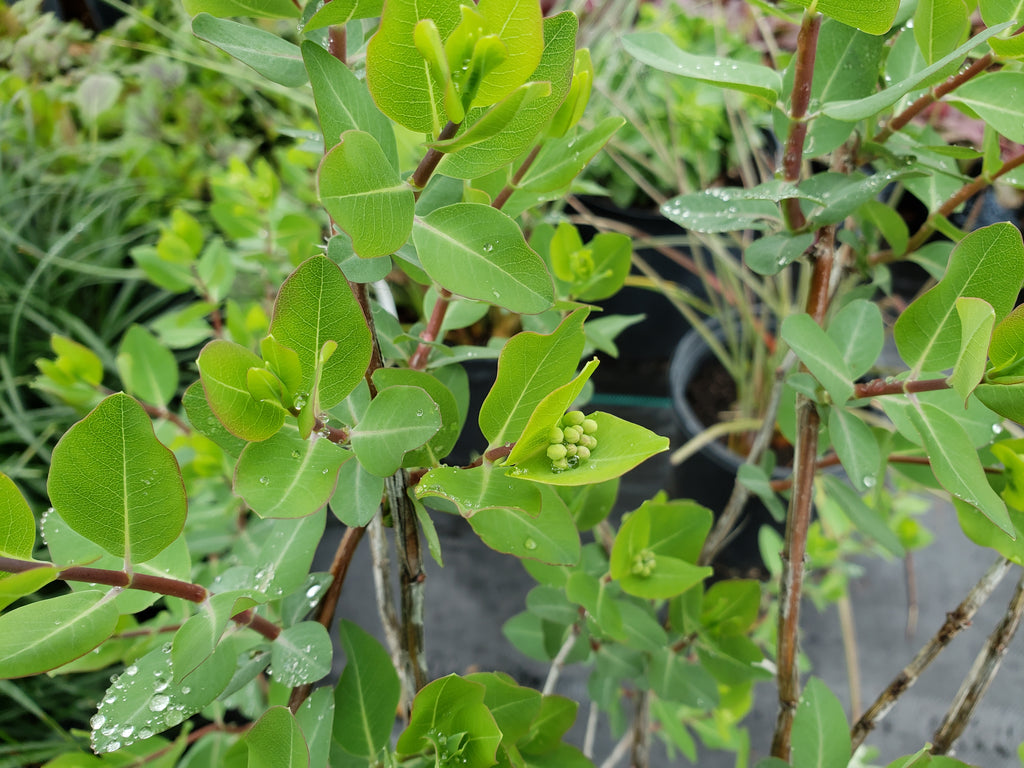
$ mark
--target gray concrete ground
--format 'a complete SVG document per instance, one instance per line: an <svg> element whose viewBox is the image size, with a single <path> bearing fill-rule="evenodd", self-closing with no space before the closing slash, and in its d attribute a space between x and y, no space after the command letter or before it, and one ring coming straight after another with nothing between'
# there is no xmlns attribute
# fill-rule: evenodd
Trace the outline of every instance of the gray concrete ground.
<svg viewBox="0 0 1024 768"><path fill-rule="evenodd" d="M436 522L442 539L445 568L428 563L426 625L426 643L431 676L494 669L506 670L522 684L541 686L548 668L523 656L502 637L501 624L524 608L524 596L534 583L515 560L485 548L462 519L439 515ZM906 582L903 562L870 561L851 589L861 672L862 697L866 706L915 654L991 563L994 555L973 545L962 535L949 505L937 503L924 521L935 534L934 544L915 555L919 612L918 629L912 638L906 637ZM872 764L887 766L894 758L918 750L930 738L979 649L1005 609L1020 569L1014 569L976 618L972 626L959 635L912 689L906 694L867 742L880 752ZM958 744L956 756L980 768L1018 767L1017 746L1024 738L1024 644L1019 636L1012 642L999 673L968 730ZM834 608L822 614L805 602L802 624L802 648L813 664L813 674L822 677L845 704L849 705L849 689L838 618ZM368 547L361 545L343 592L339 615L378 629ZM630 510L664 485L669 465L663 453L624 478L618 510ZM767 753L775 718L774 686L765 682L758 690L755 707L748 719L754 762ZM618 413L677 440L671 411L667 408L623 408ZM558 693L586 700L586 669L569 667L559 682ZM705 753L698 758L700 768L731 768L735 763L729 755ZM599 766L614 742L606 727L601 729L594 760ZM657 766L672 765L655 739L651 762ZM319 554L318 567L327 568L334 547L329 539ZM574 735L581 740L586 711L582 706ZM687 765L685 758L677 758L676 765Z"/></svg>

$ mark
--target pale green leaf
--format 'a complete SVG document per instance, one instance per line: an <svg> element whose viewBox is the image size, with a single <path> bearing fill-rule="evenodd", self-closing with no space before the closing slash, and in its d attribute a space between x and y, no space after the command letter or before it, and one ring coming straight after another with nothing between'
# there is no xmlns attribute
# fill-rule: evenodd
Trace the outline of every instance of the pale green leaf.
<svg viewBox="0 0 1024 768"><path fill-rule="evenodd" d="M254 353L242 346L222 339L216 339L204 346L197 361L206 402L210 411L232 436L248 441L265 440L277 432L284 424L285 414L280 407L271 403L257 401L250 393L247 384L248 369L262 366L262 360ZM214 436L220 431L216 425L210 424L195 392L191 402L195 415L195 426L230 451L234 443L223 436L218 441Z"/></svg>
<svg viewBox="0 0 1024 768"><path fill-rule="evenodd" d="M8 575L0 571L0 611L18 599L37 591L57 578L59 571L53 566L42 566L19 573Z"/></svg>
<svg viewBox="0 0 1024 768"><path fill-rule="evenodd" d="M398 385L382 390L371 402L361 421L354 427L350 434L352 447L360 463L368 472L383 477L390 476L401 466L406 453L421 447L439 431L442 421L439 407L424 389L417 386Z"/></svg>
<svg viewBox="0 0 1024 768"><path fill-rule="evenodd" d="M501 741L502 735L490 712L483 702L486 690L483 685L465 680L453 674L431 682L419 691L414 700L408 726L399 738L396 747L400 759L436 747L436 734L452 735L461 733L460 758L468 767L483 768L494 764L498 745Z"/></svg>
<svg viewBox="0 0 1024 768"><path fill-rule="evenodd" d="M274 706L267 710L245 734L243 740L248 748L248 768L308 768L310 761L309 752L301 729L293 713L286 706Z"/></svg>
<svg viewBox="0 0 1024 768"><path fill-rule="evenodd" d="M268 440L250 444L242 451L235 469L234 490L258 516L266 518L295 518L313 514L328 502L334 491L340 467L351 458L351 453L328 440L321 438L304 440L294 430L286 429L279 432Z"/></svg>
<svg viewBox="0 0 1024 768"><path fill-rule="evenodd" d="M919 0L914 16L913 33L926 62L932 64L955 49L967 39L970 29L968 8L964 0Z"/></svg>
<svg viewBox="0 0 1024 768"><path fill-rule="evenodd" d="M338 344L338 348L330 359L324 364L319 383L319 403L321 408L329 409L344 399L362 379L370 358L372 347L370 332L355 296L340 268L324 256L315 256L302 263L289 277L281 288L276 301L270 331L278 341L298 353L303 372L303 387L309 397L318 356L325 343L332 341Z"/></svg>
<svg viewBox="0 0 1024 768"><path fill-rule="evenodd" d="M485 112L473 124L450 139L432 142L430 146L446 153L456 153L490 139L508 127L520 110L529 106L534 100L550 95L551 88L548 82L530 82L521 86Z"/></svg>
<svg viewBox="0 0 1024 768"><path fill-rule="evenodd" d="M246 445L246 441L230 433L212 411L206 397L201 381L196 380L188 387L182 397L182 404L188 417L188 421L196 431L216 444L229 456L237 457Z"/></svg>
<svg viewBox="0 0 1024 768"><path fill-rule="evenodd" d="M480 430L493 447L518 439L537 405L552 390L565 384L574 376L585 342L582 326L589 312L584 309L571 313L552 334L544 335L528 332L518 334L508 341L501 352L495 383L480 409Z"/></svg>
<svg viewBox="0 0 1024 768"><path fill-rule="evenodd" d="M937 285L915 301L901 315L893 328L898 349L905 362L917 371L947 369L955 364L961 346L961 323L956 308L956 299L963 297L983 299L993 306L997 322L1011 311L1024 278L1024 247L1019 230L1010 223L1002 223L976 230L960 241L952 252L946 274Z"/></svg>
<svg viewBox="0 0 1024 768"><path fill-rule="evenodd" d="M361 258L371 258L390 254L403 247L412 231L415 197L412 187L402 181L397 171L373 136L363 131L353 130L342 133L339 142L325 156L319 169L318 186L320 201L339 227L351 237L354 250Z"/></svg>
<svg viewBox="0 0 1024 768"><path fill-rule="evenodd" d="M126 563L141 563L154 557L178 537L184 525L187 505L180 469L173 453L157 440L150 420L141 405L124 393L108 396L83 420L72 426L53 450L47 486L51 502L70 527L116 556L123 556Z"/></svg>
<svg viewBox="0 0 1024 768"><path fill-rule="evenodd" d="M1001 135L1016 143L1024 143L1024 72L1003 70L984 74L976 78L970 79L951 93L949 99L955 105L966 107L970 116L977 116Z"/></svg>
<svg viewBox="0 0 1024 768"><path fill-rule="evenodd" d="M805 314L794 314L784 319L781 330L782 337L797 354L808 369L827 391L835 405L841 406L852 396L854 389L850 368L836 344L810 316Z"/></svg>
<svg viewBox="0 0 1024 768"><path fill-rule="evenodd" d="M823 114L841 120L854 122L873 116L895 104L907 94L919 87L937 73L941 72L949 65L958 63L969 53L991 37L1009 28L1014 22L1006 22L984 30L954 51L933 64L910 75L903 80L865 98L836 102L824 105L822 109Z"/></svg>
<svg viewBox="0 0 1024 768"><path fill-rule="evenodd" d="M811 678L805 688L795 714L792 730L791 763L794 768L847 768L851 755L851 743L848 724L842 704L819 678Z"/></svg>
<svg viewBox="0 0 1024 768"><path fill-rule="evenodd" d="M504 60L482 79L472 106L486 106L497 103L526 81L538 66L544 46L541 5L534 0L480 0L476 7L484 20L483 34L499 35L507 54Z"/></svg>
<svg viewBox="0 0 1024 768"><path fill-rule="evenodd" d="M276 34L250 25L215 17L203 12L193 19L192 30L196 36L214 45L253 69L271 81L287 87L299 87L308 82L299 47Z"/></svg>
<svg viewBox="0 0 1024 768"><path fill-rule="evenodd" d="M393 386L410 386L422 388L437 406L441 421L441 427L422 448L408 452L403 459L403 465L407 467L424 467L435 466L450 453L457 441L461 431L460 410L454 395L439 378L431 374L406 368L385 368L374 371L373 380L377 387L381 391ZM453 307L449 306L448 316L452 314Z"/></svg>
<svg viewBox="0 0 1024 768"><path fill-rule="evenodd" d="M92 650L113 633L118 619L118 610L102 591L88 590L37 601L0 615L0 678L7 679L35 675L60 666Z"/></svg>
<svg viewBox="0 0 1024 768"><path fill-rule="evenodd" d="M576 16L570 12L564 12L544 20L544 47L539 64L529 79L535 82L548 82L551 90L548 95L534 99L517 111L502 131L488 139L443 158L437 169L440 173L462 179L478 178L506 165L525 152L566 97L570 89L578 23ZM484 108L469 109L465 123L470 126L484 114Z"/></svg>
<svg viewBox="0 0 1024 768"><path fill-rule="evenodd" d="M1024 17L1024 3L1020 0L980 0L978 7L985 24L990 26L1010 21L1017 21Z"/></svg>
<svg viewBox="0 0 1024 768"><path fill-rule="evenodd" d="M810 233L795 235L781 233L758 238L744 251L743 258L748 267L755 272L762 275L774 275L806 253L814 241L814 235Z"/></svg>
<svg viewBox="0 0 1024 768"><path fill-rule="evenodd" d="M292 688L303 684L314 683L329 673L331 669L332 653L331 640L325 627L317 621L304 621L283 630L271 646L271 672L276 682Z"/></svg>
<svg viewBox="0 0 1024 768"><path fill-rule="evenodd" d="M173 398L177 391L178 377L178 365L173 353L142 326L132 325L123 337L118 351L117 364L120 376L127 392L148 403L164 408Z"/></svg>
<svg viewBox="0 0 1024 768"><path fill-rule="evenodd" d="M993 307L982 299L966 297L958 297L955 304L961 325L961 349L949 380L954 390L966 401L974 389L981 381L984 375L995 318Z"/></svg>
<svg viewBox="0 0 1024 768"><path fill-rule="evenodd" d="M843 359L848 367L853 378L857 378L868 372L876 363L884 345L885 333L883 320L880 309L876 303L863 299L856 299L844 305L828 324L826 333L839 349Z"/></svg>
<svg viewBox="0 0 1024 768"><path fill-rule="evenodd" d="M330 501L331 512L346 526L361 527L369 523L379 509L384 489L384 478L370 473L356 460L343 464L339 472L336 490Z"/></svg>
<svg viewBox="0 0 1024 768"><path fill-rule="evenodd" d="M302 42L301 51L309 77L325 143L325 151L333 147L345 131L360 130L371 134L394 169L398 167L397 145L392 124L377 108L369 94L363 81L359 80L349 68L319 45L309 40ZM324 6L324 10L343 3L333 0Z"/></svg>
<svg viewBox="0 0 1024 768"><path fill-rule="evenodd" d="M686 229L706 233L726 232L747 229L761 230L767 228L773 223L779 221L780 217L777 205L771 201L760 199L751 199L741 196L734 198L732 189L714 189L673 197L661 206L662 215Z"/></svg>
<svg viewBox="0 0 1024 768"><path fill-rule="evenodd" d="M841 407L834 407L829 410L828 422L829 432L833 447L853 485L860 491L865 491L877 484L882 461L880 448L874 433L868 425L854 414Z"/></svg>
<svg viewBox="0 0 1024 768"><path fill-rule="evenodd" d="M309 764L310 768L326 768L329 762L334 715L334 690L329 686L320 686L309 696L295 714L310 752Z"/></svg>
<svg viewBox="0 0 1024 768"><path fill-rule="evenodd" d="M335 703L333 737L340 747L350 754L366 759L372 759L388 743L401 693L400 683L388 653L377 640L351 621L342 620L339 627L340 639L347 660L335 692Z"/></svg>
<svg viewBox="0 0 1024 768"><path fill-rule="evenodd" d="M34 516L27 502L15 483L6 474L0 473L0 556L18 559L31 559L34 547L36 525ZM0 575L5 574L0 570Z"/></svg>
<svg viewBox="0 0 1024 768"><path fill-rule="evenodd" d="M272 575L270 582L262 591L270 597L275 598L289 595L304 583L313 561L317 546L322 538L326 523L326 510L322 509L312 514L295 519L275 519L261 523L269 532L252 562L259 570ZM259 526L252 520L248 527L254 534ZM351 463L346 461L342 468Z"/></svg>
<svg viewBox="0 0 1024 768"><path fill-rule="evenodd" d="M669 648L664 648L651 655L648 674L653 692L662 700L673 702L702 710L712 710L719 702L719 694L717 685L714 679L706 669Z"/></svg>
<svg viewBox="0 0 1024 768"><path fill-rule="evenodd" d="M895 557L903 558L906 553L898 535L893 531L881 510L871 507L851 488L834 476L824 475L823 477L829 500L837 505L861 533L875 540Z"/></svg>
<svg viewBox="0 0 1024 768"><path fill-rule="evenodd" d="M920 403L909 411L909 415L923 442L936 478L943 487L954 496L977 509L1000 528L1012 537L1014 533L1004 502L989 484L977 453L973 448L963 428L948 412L928 403Z"/></svg>
<svg viewBox="0 0 1024 768"><path fill-rule="evenodd" d="M657 32L634 32L623 35L622 40L625 50L639 61L660 70L710 84L718 87L735 89L754 95L773 103L778 97L782 89L781 75L768 67L739 60L694 55L680 49L667 35Z"/></svg>
<svg viewBox="0 0 1024 768"><path fill-rule="evenodd" d="M528 246L519 227L514 220L490 206L476 203L460 203L441 208L416 221L413 237L420 260L430 276L453 293L469 298L487 301L517 313L536 314L550 308L554 300L553 280L542 259Z"/></svg>
<svg viewBox="0 0 1024 768"><path fill-rule="evenodd" d="M540 487L540 505L538 511L498 503L486 509L473 509L463 513L469 519L470 525L483 542L493 549L516 557L534 559L544 563L574 565L580 558L580 545L579 536L571 515L564 503L552 489ZM527 484L502 476L500 472L492 472L493 483L500 484L514 483L522 486ZM514 495L509 501L515 501Z"/></svg>

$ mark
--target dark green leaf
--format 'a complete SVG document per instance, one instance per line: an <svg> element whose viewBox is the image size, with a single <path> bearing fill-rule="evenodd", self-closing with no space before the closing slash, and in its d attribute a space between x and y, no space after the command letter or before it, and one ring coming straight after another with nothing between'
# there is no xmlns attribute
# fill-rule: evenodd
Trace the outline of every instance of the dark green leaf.
<svg viewBox="0 0 1024 768"><path fill-rule="evenodd" d="M289 87L300 87L308 81L298 46L285 40L278 35L249 25L224 19L219 19L206 13L201 13L193 19L192 30L196 36L216 46L273 82Z"/></svg>
<svg viewBox="0 0 1024 768"><path fill-rule="evenodd" d="M377 640L351 621L342 620L339 631L347 662L335 691L335 705L333 739L349 754L371 760L388 743L401 693L400 683L388 653Z"/></svg>

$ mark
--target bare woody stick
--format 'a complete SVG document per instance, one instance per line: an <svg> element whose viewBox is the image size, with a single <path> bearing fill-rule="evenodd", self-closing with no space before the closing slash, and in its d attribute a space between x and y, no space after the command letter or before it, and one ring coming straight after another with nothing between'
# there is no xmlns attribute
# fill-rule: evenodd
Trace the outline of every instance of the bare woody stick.
<svg viewBox="0 0 1024 768"><path fill-rule="evenodd" d="M890 683L855 724L851 732L852 746L854 750L863 742L879 721L887 715L901 695L913 685L924 670L952 640L956 635L970 624L973 617L1011 567L1011 562L1001 556L993 563L960 604L950 613L938 631L918 653L915 657Z"/></svg>

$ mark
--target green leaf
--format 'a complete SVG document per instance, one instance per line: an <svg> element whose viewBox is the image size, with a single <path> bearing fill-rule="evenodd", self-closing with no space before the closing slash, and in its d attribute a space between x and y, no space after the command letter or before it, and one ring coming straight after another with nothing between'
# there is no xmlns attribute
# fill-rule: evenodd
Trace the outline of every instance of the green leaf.
<svg viewBox="0 0 1024 768"><path fill-rule="evenodd" d="M992 381L1001 380L1005 383L1016 383L1024 380L1024 305L1018 307L1000 322L993 330L991 343L988 353L993 366L986 377Z"/></svg>
<svg viewBox="0 0 1024 768"><path fill-rule="evenodd" d="M517 334L506 343L499 358L498 369L494 385L481 407L479 419L481 431L492 447L517 440L540 402L552 390L565 384L572 379L586 340L581 328L590 310L581 309L575 311L563 320L554 332L547 335L525 332Z"/></svg>
<svg viewBox="0 0 1024 768"><path fill-rule="evenodd" d="M650 599L667 599L681 594L711 574L711 569L693 565L711 525L710 511L693 502L684 502L646 503L624 520L613 545L610 561L611 576L620 583L624 591L635 596Z"/></svg>
<svg viewBox="0 0 1024 768"><path fill-rule="evenodd" d="M525 109L536 99L549 96L551 91L550 83L544 82L531 82L524 84L485 112L473 124L450 139L434 141L429 146L445 153L455 153L485 141L506 130L520 110Z"/></svg>
<svg viewBox="0 0 1024 768"><path fill-rule="evenodd" d="M995 318L993 307L981 298L958 297L955 304L961 325L961 349L949 381L954 390L966 401L974 389L981 381L984 375Z"/></svg>
<svg viewBox="0 0 1024 768"><path fill-rule="evenodd" d="M963 0L920 0L914 15L913 33L926 62L932 64L955 49L967 39L970 29L968 9Z"/></svg>
<svg viewBox="0 0 1024 768"><path fill-rule="evenodd" d="M483 703L486 691L483 685L462 679L456 675L448 675L427 685L417 693L413 703L409 724L398 740L396 748L400 759L431 749L436 753L441 764L453 759L470 768L485 768L496 763L496 751L502 735L489 710Z"/></svg>
<svg viewBox="0 0 1024 768"><path fill-rule="evenodd" d="M852 397L854 389L850 368L836 344L808 314L793 314L784 320L781 329L781 335L786 342L797 354L809 370L827 391L835 405L840 406Z"/></svg>
<svg viewBox="0 0 1024 768"><path fill-rule="evenodd" d="M371 402L361 421L350 432L352 447L361 465L370 472L381 477L390 476L401 466L406 453L422 446L438 432L442 424L440 409L425 390L417 386L391 386L381 391Z"/></svg>
<svg viewBox="0 0 1024 768"><path fill-rule="evenodd" d="M400 683L388 653L377 640L353 622L342 619L339 627L340 639L347 660L335 692L333 740L349 754L372 760L388 743L401 693Z"/></svg>
<svg viewBox="0 0 1024 768"><path fill-rule="evenodd" d="M289 595L305 583L318 544L322 538L326 523L326 510L321 510L310 515L290 520L276 519L259 524L251 520L247 528L254 534L263 528L270 532L263 539L255 558L251 561L259 570L272 575L271 581L263 590L269 597L276 598Z"/></svg>
<svg viewBox="0 0 1024 768"><path fill-rule="evenodd" d="M325 151L334 146L345 132L351 130L365 131L374 138L393 168L398 168L398 154L394 131L390 122L377 108L369 94L363 81L359 80L349 68L319 45L309 40L302 42L301 51L313 90L313 94L325 142ZM331 0L323 9L344 5L338 0Z"/></svg>
<svg viewBox="0 0 1024 768"><path fill-rule="evenodd" d="M829 337L839 349L843 359L848 367L853 378L858 378L870 370L876 363L884 345L885 337L884 325L880 309L876 303L863 299L854 299L844 306L828 324L826 331Z"/></svg>
<svg viewBox="0 0 1024 768"><path fill-rule="evenodd" d="M827 116L850 122L855 122L873 116L895 104L906 95L920 86L935 74L943 71L947 66L958 63L969 53L991 37L1009 28L1015 22L1006 22L984 30L954 51L933 64L912 74L901 81L867 97L859 99L835 102L823 105L822 112Z"/></svg>
<svg viewBox="0 0 1024 768"><path fill-rule="evenodd" d="M249 368L263 366L260 358L245 347L222 339L217 339L204 346L197 361L206 402L215 417L231 435L247 441L258 441L265 440L275 434L283 425L286 413L277 405L256 400L249 391L247 381ZM201 417L196 420L197 428L203 430L202 424L207 424L205 433L217 434L219 430ZM194 396L191 401L199 416L203 410Z"/></svg>
<svg viewBox="0 0 1024 768"><path fill-rule="evenodd" d="M303 372L303 387L310 398L318 356L325 343L332 341L338 344L337 352L323 365L319 389L319 406L327 410L346 398L362 379L370 358L372 347L371 335L359 305L344 275L336 265L324 256L315 256L302 263L287 279L278 294L269 331L280 343L298 352Z"/></svg>
<svg viewBox="0 0 1024 768"><path fill-rule="evenodd" d="M552 490L540 487L541 502L538 510L509 505L505 506L497 505L473 511L467 516L472 528L485 544L495 550L521 558L535 559L543 563L573 565L579 561L580 553L579 535L566 506ZM495 472L496 482L500 483L501 475ZM528 485L517 481L510 481L519 486Z"/></svg>
<svg viewBox="0 0 1024 768"><path fill-rule="evenodd" d="M949 99L954 105L965 107L968 114L973 117L978 116L999 133L1014 142L1020 143L1024 142L1024 72L1014 72L1005 70L985 74L979 77L971 79L952 92Z"/></svg>
<svg viewBox="0 0 1024 768"><path fill-rule="evenodd" d="M845 768L850 761L851 747L848 724L843 705L819 678L811 678L804 690L794 718L792 730L791 762L794 768Z"/></svg>
<svg viewBox="0 0 1024 768"><path fill-rule="evenodd" d="M618 605L614 598L614 594L618 590L611 587L611 583L591 575L581 570L577 570L569 576L566 586L566 595L569 600L582 606L590 615L596 623L601 633L620 641L624 639L624 621Z"/></svg>
<svg viewBox="0 0 1024 768"><path fill-rule="evenodd" d="M227 686L235 669L237 650L231 642L225 642L183 682L174 682L171 668L171 656L159 645L129 665L121 675L114 678L91 721L93 728L91 742L95 753L112 752L178 725L213 701Z"/></svg>
<svg viewBox="0 0 1024 768"><path fill-rule="evenodd" d="M717 684L708 671L698 664L689 661L669 648L664 648L659 651L651 654L648 676L652 690L660 699L704 710L710 710L719 704L719 694Z"/></svg>
<svg viewBox="0 0 1024 768"><path fill-rule="evenodd" d="M717 87L728 88L742 91L774 103L782 90L781 75L768 67L745 61L694 55L680 49L667 35L657 32L634 32L622 36L624 49L639 61L660 70L703 82Z"/></svg>
<svg viewBox="0 0 1024 768"><path fill-rule="evenodd" d="M420 371L396 368L383 368L374 372L373 379L379 391L394 386L411 386L423 389L438 407L441 420L441 427L428 441L422 449L414 450L406 454L403 461L404 466L411 467L435 466L452 451L461 431L460 415L455 396L436 376Z"/></svg>
<svg viewBox="0 0 1024 768"><path fill-rule="evenodd" d="M893 531L881 510L868 506L856 492L837 478L829 475L824 475L823 480L830 501L834 501L857 529L866 536L874 540L896 557L904 557L906 553L898 535Z"/></svg>
<svg viewBox="0 0 1024 768"><path fill-rule="evenodd" d="M961 323L956 308L956 299L963 297L983 299L993 306L997 322L1010 312L1024 280L1024 247L1019 230L1010 223L1002 223L976 230L959 242L952 252L946 274L938 284L911 304L901 315L894 326L894 334L899 352L905 362L917 371L937 371L952 367L956 362L961 343Z"/></svg>
<svg viewBox="0 0 1024 768"><path fill-rule="evenodd" d="M334 700L334 690L328 686L320 686L305 701L295 714L310 752L309 763L310 768L326 768L329 762L335 705Z"/></svg>
<svg viewBox="0 0 1024 768"><path fill-rule="evenodd" d="M700 192L678 196L667 201L660 208L664 216L684 228L696 232L713 233L734 231L746 229L763 230L781 218L776 203L761 199L751 199L741 196L734 197L734 190L711 189Z"/></svg>
<svg viewBox="0 0 1024 768"><path fill-rule="evenodd" d="M508 676L502 673L486 673L482 672L464 676L466 680L484 685L486 689L484 703L490 711L502 733L502 743L508 745L514 744L527 735L533 722L540 712L542 705L542 696L538 691L518 685Z"/></svg>
<svg viewBox="0 0 1024 768"><path fill-rule="evenodd" d="M793 235L786 233L780 233L759 238L746 248L743 255L744 261L749 268L760 275L774 275L803 255L813 243L815 236L811 233Z"/></svg>
<svg viewBox="0 0 1024 768"><path fill-rule="evenodd" d="M874 487L877 483L882 463L881 452L875 434L868 425L854 414L842 407L829 408L828 424L829 434L833 447L853 485L862 492Z"/></svg>
<svg viewBox="0 0 1024 768"><path fill-rule="evenodd" d="M366 60L366 83L379 109L390 118L411 131L423 134L437 135L441 127L444 113L442 90L436 89L423 57L415 47L413 30L421 19L431 19L436 26L442 39L446 39L461 19L458 0L390 0L383 14L378 30L367 45Z"/></svg>
<svg viewBox="0 0 1024 768"><path fill-rule="evenodd" d="M253 69L271 81L290 88L296 88L306 84L307 77L298 46L285 40L278 35L249 25L224 19L219 19L206 13L201 13L193 19L192 30L196 36L214 45Z"/></svg>
<svg viewBox="0 0 1024 768"><path fill-rule="evenodd" d="M706 630L719 637L741 635L747 633L756 621L759 615L761 596L761 590L759 581L747 579L733 579L713 584L706 592L701 607L700 622Z"/></svg>
<svg viewBox="0 0 1024 768"><path fill-rule="evenodd" d="M304 15L304 19L308 14L308 20L300 26L300 31L304 34L331 26L343 26L352 18L359 4L359 0L333 0L325 3L308 4ZM310 15L310 4L315 10ZM303 47L309 41L303 40Z"/></svg>
<svg viewBox="0 0 1024 768"><path fill-rule="evenodd" d="M618 608L622 617L624 636L623 643L633 648L649 652L657 651L666 646L668 642L668 635L649 606L642 607L632 602L623 601L618 602Z"/></svg>
<svg viewBox="0 0 1024 768"><path fill-rule="evenodd" d="M332 651L331 639L323 625L315 621L304 621L283 630L271 645L271 670L275 681L289 687L295 687L303 684L316 682L331 671Z"/></svg>
<svg viewBox="0 0 1024 768"><path fill-rule="evenodd" d="M1024 5L1020 0L979 0L979 10L986 25L990 26L1008 21L1014 21L1021 18Z"/></svg>
<svg viewBox="0 0 1024 768"><path fill-rule="evenodd" d="M485 106L496 103L527 81L539 64L544 46L541 5L533 0L480 0L476 8L484 20L483 34L498 34L507 51L503 61L482 79L472 106Z"/></svg>
<svg viewBox="0 0 1024 768"><path fill-rule="evenodd" d="M36 522L30 507L16 485L7 475L0 473L0 556L18 559L32 559L35 540ZM0 577L8 574L0 571Z"/></svg>
<svg viewBox="0 0 1024 768"><path fill-rule="evenodd" d="M248 768L307 768L310 764L310 756L302 731L295 717L286 706L274 706L267 710L245 734L242 739L248 748Z"/></svg>
<svg viewBox="0 0 1024 768"><path fill-rule="evenodd" d="M191 675L199 665L212 655L232 614L244 609L251 606L253 602L241 591L230 591L215 595L210 595L197 606L197 611L175 632L170 651L174 683L180 683Z"/></svg>
<svg viewBox="0 0 1024 768"><path fill-rule="evenodd" d="M97 590L88 590L37 601L0 615L0 678L5 679L35 675L60 666L89 652L113 634L118 620L118 611L105 593Z"/></svg>
<svg viewBox="0 0 1024 768"><path fill-rule="evenodd" d="M132 325L123 337L118 351L117 366L126 391L144 401L164 409L177 392L178 376L178 366L173 353L144 328L138 325Z"/></svg>
<svg viewBox="0 0 1024 768"><path fill-rule="evenodd" d="M353 249L361 258L371 258L390 254L403 247L412 232L415 197L413 189L401 179L395 167L372 135L357 129L343 132L338 143L326 154L319 169L318 186L320 201L339 227L351 236Z"/></svg>
<svg viewBox="0 0 1024 768"><path fill-rule="evenodd" d="M909 411L909 415L925 446L935 477L944 488L954 496L976 508L1012 537L1014 532L1004 503L988 483L978 456L964 430L952 415L932 404L921 402Z"/></svg>
<svg viewBox="0 0 1024 768"><path fill-rule="evenodd" d="M418 483L415 490L417 498L423 499L432 497L443 498L455 504L460 514L469 518L484 510L509 508L525 512L527 517L535 517L540 514L541 500L539 488L533 484L520 482L506 476L492 464L486 463L480 466L466 469L444 466L432 469Z"/></svg>
<svg viewBox="0 0 1024 768"><path fill-rule="evenodd" d="M561 139L544 141L535 160L519 183L517 188L501 209L510 216L516 216L544 201L561 198L582 170L604 146L625 122L621 117L611 116L605 118L589 131L571 131Z"/></svg>
<svg viewBox="0 0 1024 768"><path fill-rule="evenodd" d="M591 484L584 486L561 486L557 487L559 494L568 506L570 511L574 518L577 528L581 531L589 530L597 525L611 513L618 495L620 480L617 478L600 483Z"/></svg>
<svg viewBox="0 0 1024 768"><path fill-rule="evenodd" d="M191 425L200 434L212 441L230 456L237 457L246 445L246 441L230 433L216 416L211 409L200 381L195 381L186 390L182 398L182 402Z"/></svg>
<svg viewBox="0 0 1024 768"><path fill-rule="evenodd" d="M542 451L516 463L507 473L511 476L539 483L560 486L576 486L602 482L619 477L656 454L668 449L668 438L609 414L601 412L595 412L587 416L598 424L598 437L600 444L591 453L591 457L575 468L560 472L553 471L550 460Z"/></svg>
<svg viewBox="0 0 1024 768"><path fill-rule="evenodd" d="M299 14L299 10L292 0L183 0L185 12L191 16L201 13L208 13L214 16L222 17L245 16L271 18L296 18Z"/></svg>
<svg viewBox="0 0 1024 768"><path fill-rule="evenodd" d="M566 97L570 88L578 23L575 13L565 12L544 20L544 47L539 64L528 80L536 82L549 82L551 89L549 95L534 99L517 111L503 131L488 139L443 158L438 167L439 173L461 179L478 178L506 165L525 152ZM465 122L471 126L484 112L484 108L470 109Z"/></svg>
<svg viewBox="0 0 1024 768"><path fill-rule="evenodd" d="M980 402L999 415L1013 420L1024 425L1024 382L1017 384L1008 385L1002 384L981 384L973 391Z"/></svg>
<svg viewBox="0 0 1024 768"><path fill-rule="evenodd" d="M327 503L334 492L339 468L351 458L351 453L324 438L304 440L294 430L288 429L279 432L268 440L247 445L240 456L235 469L234 490L257 515L266 518L297 518L313 514Z"/></svg>
<svg viewBox="0 0 1024 768"><path fill-rule="evenodd" d="M356 460L343 464L339 472L336 489L330 501L331 510L340 521L349 527L362 527L369 523L378 510L384 489L384 478L370 473Z"/></svg>
<svg viewBox="0 0 1024 768"><path fill-rule="evenodd" d="M18 599L35 592L56 579L59 571L54 567L47 565L32 569L13 575L0 572L0 611Z"/></svg>
<svg viewBox="0 0 1024 768"><path fill-rule="evenodd" d="M453 293L469 298L487 301L516 313L537 314L550 308L554 301L554 289L552 279L543 261L527 244L519 227L514 220L490 206L476 203L460 203L441 208L416 221L413 231L413 239L422 264L431 277Z"/></svg>
<svg viewBox="0 0 1024 768"><path fill-rule="evenodd" d="M893 182L904 178L922 176L921 172L911 167L897 170L889 170L865 176L857 174L822 173L812 177L801 185L801 189L820 198L822 202L821 207L812 211L809 218L815 225L836 224L855 213L862 205L874 199L888 186Z"/></svg>
<svg viewBox="0 0 1024 768"><path fill-rule="evenodd" d="M573 726L578 708L578 702L557 695L544 695L540 712L531 724L530 731L525 739L520 742L518 746L523 755L532 756L556 750L564 734Z"/></svg>
<svg viewBox="0 0 1024 768"><path fill-rule="evenodd" d="M137 402L122 392L107 397L84 419L71 427L53 450L47 488L52 504L71 528L115 555L124 557L126 563L141 563L154 557L176 539L183 529L187 507L184 485L175 455L157 440L149 417Z"/></svg>

